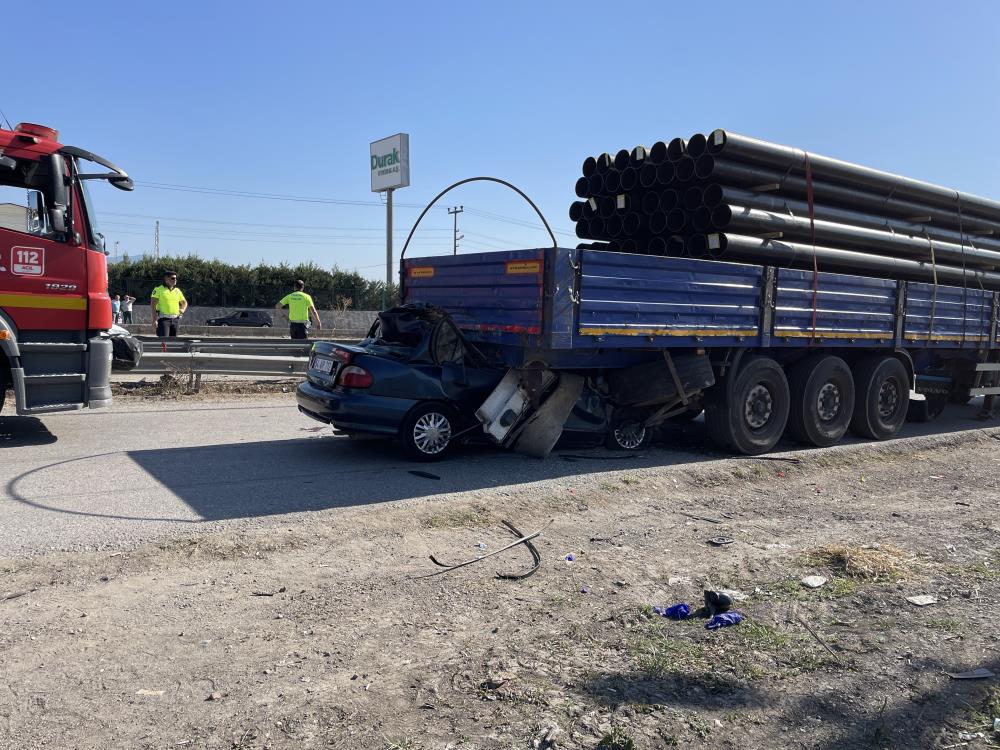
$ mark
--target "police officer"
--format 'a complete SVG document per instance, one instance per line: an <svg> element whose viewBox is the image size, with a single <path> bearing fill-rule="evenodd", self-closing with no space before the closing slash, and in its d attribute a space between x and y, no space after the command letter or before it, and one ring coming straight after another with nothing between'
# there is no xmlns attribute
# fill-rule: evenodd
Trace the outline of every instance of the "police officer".
<svg viewBox="0 0 1000 750"><path fill-rule="evenodd" d="M321 328L320 319L311 296L304 292L304 280L298 280L294 282L295 290L284 297L275 305L276 309L280 310L287 305L289 309L290 335L291 339L307 339L307 330L311 315L315 322L317 329Z"/></svg>
<svg viewBox="0 0 1000 750"><path fill-rule="evenodd" d="M161 337L177 337L178 321L187 309L188 304L182 292L177 286L177 274L172 271L167 271L163 278L164 283L156 287L151 294L151 302L152 318L156 323L156 336Z"/></svg>

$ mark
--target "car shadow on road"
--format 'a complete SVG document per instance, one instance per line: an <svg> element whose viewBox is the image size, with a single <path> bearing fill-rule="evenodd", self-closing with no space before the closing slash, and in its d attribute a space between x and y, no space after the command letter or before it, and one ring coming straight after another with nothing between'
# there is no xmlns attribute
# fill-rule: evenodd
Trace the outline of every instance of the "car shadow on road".
<svg viewBox="0 0 1000 750"><path fill-rule="evenodd" d="M545 461L479 446L466 446L450 459L439 463L414 463L403 458L394 443L383 441L356 441L341 437L320 437L295 440L160 450L128 451L129 458L207 521L272 515L387 502L563 478L610 471L693 462L709 458L657 449L638 454L614 453L602 450L563 449Z"/></svg>
<svg viewBox="0 0 1000 750"><path fill-rule="evenodd" d="M0 449L16 447L48 445L54 443L59 439L55 436L38 417L17 417L15 418L0 418Z"/></svg>

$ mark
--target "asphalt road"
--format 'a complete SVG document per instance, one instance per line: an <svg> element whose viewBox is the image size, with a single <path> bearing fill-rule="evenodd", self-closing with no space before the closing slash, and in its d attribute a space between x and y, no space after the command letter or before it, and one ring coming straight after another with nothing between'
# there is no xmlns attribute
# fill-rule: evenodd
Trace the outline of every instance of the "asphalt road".
<svg viewBox="0 0 1000 750"><path fill-rule="evenodd" d="M119 403L110 409L34 418L0 417L0 557L21 556L62 549L126 548L146 540L172 534L190 534L226 524L305 523L308 517L294 514L343 511L354 506L409 500L440 494L473 491L501 501L505 486L554 479L561 487L584 486L606 471L670 464L699 463L721 458L706 447L701 419L670 438L669 442L638 457L597 451L557 451L549 460L541 461L486 448L468 448L444 463L421 465L405 461L392 443L355 441L333 436L327 428L300 415L289 397L247 401ZM937 423L906 426L900 437L997 425L973 420L978 404L951 408ZM438 479L412 474L413 470L432 473Z"/></svg>

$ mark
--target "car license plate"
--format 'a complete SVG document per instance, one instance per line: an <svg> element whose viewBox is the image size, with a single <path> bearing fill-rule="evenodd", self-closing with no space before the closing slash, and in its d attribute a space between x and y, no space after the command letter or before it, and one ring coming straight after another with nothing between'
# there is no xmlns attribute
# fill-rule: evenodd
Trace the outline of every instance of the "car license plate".
<svg viewBox="0 0 1000 750"><path fill-rule="evenodd" d="M334 365L334 360L318 356L314 358L312 365L312 369L322 373L329 374L331 373Z"/></svg>

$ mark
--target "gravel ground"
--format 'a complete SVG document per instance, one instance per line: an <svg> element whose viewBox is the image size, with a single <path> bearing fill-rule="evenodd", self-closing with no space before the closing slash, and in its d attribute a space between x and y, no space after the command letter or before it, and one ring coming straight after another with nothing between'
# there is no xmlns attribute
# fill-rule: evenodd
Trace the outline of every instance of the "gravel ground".
<svg viewBox="0 0 1000 750"><path fill-rule="evenodd" d="M995 622L1000 589L999 442L993 429L780 455L774 461L657 451L634 461L605 455L540 462L475 453L415 475L380 449L352 446L338 467L364 464L364 482L345 474L344 488L355 499L294 506L262 523L239 520L170 529L99 550L20 555L5 562L0 616L0 747L99 748L533 748L924 748L989 745L1000 701L997 679L956 680L945 674L983 667L1000 674L1000 648ZM674 623L656 615L650 607L684 601L697 605L705 588L734 590L743 624L710 633L700 618ZM540 529L541 569L527 580L500 580L495 573L525 571L532 561L523 547L434 578L429 555L453 562L496 550L513 539L502 518L526 532ZM175 498L203 498L205 462L191 464L198 489L166 483ZM219 493L237 498L259 475L240 485L220 467ZM344 444L307 437L296 448L307 451ZM284 494L319 494L283 475ZM255 413L250 406L215 418L239 422ZM906 601L911 595L932 595L936 602L920 608ZM799 584L806 574L829 579L815 590ZM706 541L721 535L734 543L716 547Z"/></svg>

